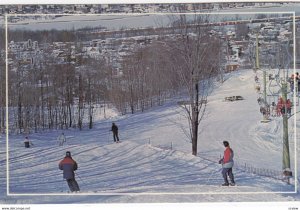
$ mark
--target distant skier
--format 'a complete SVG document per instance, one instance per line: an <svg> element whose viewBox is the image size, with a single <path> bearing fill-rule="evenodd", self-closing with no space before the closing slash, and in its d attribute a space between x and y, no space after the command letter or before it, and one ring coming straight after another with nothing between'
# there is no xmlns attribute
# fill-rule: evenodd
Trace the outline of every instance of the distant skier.
<svg viewBox="0 0 300 210"><path fill-rule="evenodd" d="M276 108L277 112L277 116L281 116L283 107L284 107L284 102L282 97L281 96L278 100L278 102Z"/></svg>
<svg viewBox="0 0 300 210"><path fill-rule="evenodd" d="M110 131L114 132L113 133L114 142L119 142L118 131L118 126L114 123L112 123L112 126Z"/></svg>
<svg viewBox="0 0 300 210"><path fill-rule="evenodd" d="M290 89L293 94L294 90L294 74L292 74L290 78L289 77L288 81L290 84Z"/></svg>
<svg viewBox="0 0 300 210"><path fill-rule="evenodd" d="M234 153L232 149L230 148L229 143L228 141L223 141L223 145L225 146L225 149L223 158L219 160L219 164L222 164L222 173L224 180L224 184L221 185L224 186L229 186L229 184L227 176L229 176L231 182L230 185L233 186L235 185L234 178L232 171L232 168L234 163L233 159Z"/></svg>
<svg viewBox="0 0 300 210"><path fill-rule="evenodd" d="M274 102L272 102L271 107L271 113L273 114L271 114L274 118L276 115L276 103Z"/></svg>
<svg viewBox="0 0 300 210"><path fill-rule="evenodd" d="M59 165L59 169L62 170L63 170L63 178L66 179L67 182L71 192L78 191L80 191L77 181L75 179L75 175L74 171L77 170L78 166L76 162L72 159L71 154L68 150L65 157L62 161L60 161Z"/></svg>
<svg viewBox="0 0 300 210"><path fill-rule="evenodd" d="M296 79L296 84L294 84L298 86L296 86L297 88L296 90L299 96L300 91L300 76L298 72L296 72L296 76L295 81Z"/></svg>
<svg viewBox="0 0 300 210"><path fill-rule="evenodd" d="M28 136L26 136L24 142L25 148L30 148L30 145L34 146L33 145L33 143L29 140Z"/></svg>
<svg viewBox="0 0 300 210"><path fill-rule="evenodd" d="M64 134L65 133L60 133L62 134L58 136L57 141L59 142L59 146L64 146L62 145L66 142L66 138Z"/></svg>

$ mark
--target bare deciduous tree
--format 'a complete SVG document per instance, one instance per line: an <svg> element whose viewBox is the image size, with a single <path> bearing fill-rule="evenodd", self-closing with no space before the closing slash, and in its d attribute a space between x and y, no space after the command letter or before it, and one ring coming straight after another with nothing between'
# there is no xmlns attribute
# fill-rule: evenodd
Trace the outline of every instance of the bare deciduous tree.
<svg viewBox="0 0 300 210"><path fill-rule="evenodd" d="M174 65L173 68L181 87L184 87L188 95L188 100L180 103L186 112L190 128L192 147L192 154L197 156L198 136L199 124L203 118L206 109L207 99L211 85L212 79L218 75L219 67L219 57L220 43L216 37L212 36L208 34L210 28L204 24L208 22L208 16L196 15L192 18L181 14L180 19L177 23L180 29L178 37L175 41L166 44L170 54L171 61Z"/></svg>

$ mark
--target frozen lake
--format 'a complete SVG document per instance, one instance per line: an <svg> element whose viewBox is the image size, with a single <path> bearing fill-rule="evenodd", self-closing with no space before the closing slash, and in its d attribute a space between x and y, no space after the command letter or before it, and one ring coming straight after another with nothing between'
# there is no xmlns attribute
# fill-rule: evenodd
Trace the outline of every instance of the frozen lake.
<svg viewBox="0 0 300 210"><path fill-rule="evenodd" d="M42 30L48 30L55 29L59 30L64 29L78 29L86 27L98 27L100 26L105 27L109 30L118 30L124 28L136 28L157 27L168 26L172 20L178 18L178 15L176 16L170 13L159 13L155 14L154 13L150 14L129 14L95 15L88 15L76 14L72 15L62 16L52 19L53 15L50 15L42 19L18 21L18 22L9 24L10 29ZM254 8L243 8L223 10L214 11L214 13L220 13L218 14L214 14L209 16L209 18L215 21L219 21L229 19L242 19L255 18L256 15L260 13L273 13L277 14L281 13L296 12L296 15L300 13L300 6L299 2L294 4L270 7ZM0 23L4 24L4 18L0 19ZM189 17L193 18L193 13ZM254 13L252 14L245 14L247 13Z"/></svg>

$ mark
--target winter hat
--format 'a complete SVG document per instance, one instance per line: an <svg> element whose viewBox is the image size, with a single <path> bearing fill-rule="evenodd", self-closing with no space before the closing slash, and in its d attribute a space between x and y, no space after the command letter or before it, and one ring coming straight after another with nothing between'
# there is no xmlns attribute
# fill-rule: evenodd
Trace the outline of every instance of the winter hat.
<svg viewBox="0 0 300 210"><path fill-rule="evenodd" d="M229 142L227 141L223 141L223 145L226 147L230 146L229 145Z"/></svg>
<svg viewBox="0 0 300 210"><path fill-rule="evenodd" d="M71 152L69 151L66 152L66 157L71 157Z"/></svg>

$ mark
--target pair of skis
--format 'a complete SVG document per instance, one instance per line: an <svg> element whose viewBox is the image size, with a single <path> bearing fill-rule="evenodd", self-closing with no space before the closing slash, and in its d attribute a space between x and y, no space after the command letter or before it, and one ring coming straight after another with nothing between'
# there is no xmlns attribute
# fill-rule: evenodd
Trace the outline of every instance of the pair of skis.
<svg viewBox="0 0 300 210"><path fill-rule="evenodd" d="M224 184L221 185L227 187L232 186L236 186L236 183L227 183L229 184L224 183Z"/></svg>

